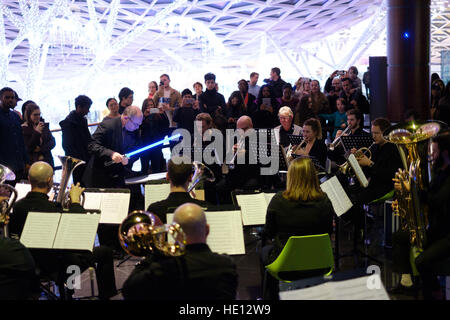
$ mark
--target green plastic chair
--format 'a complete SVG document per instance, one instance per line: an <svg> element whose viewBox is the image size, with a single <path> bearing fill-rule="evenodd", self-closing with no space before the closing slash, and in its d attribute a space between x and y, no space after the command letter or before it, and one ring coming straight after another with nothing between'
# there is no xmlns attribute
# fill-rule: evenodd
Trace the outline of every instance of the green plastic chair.
<svg viewBox="0 0 450 320"><path fill-rule="evenodd" d="M274 262L266 266L266 272L270 273L275 278L281 281L290 283L292 279L288 279L282 274L294 274L297 279L322 275L330 275L334 269L334 257L329 234L318 234L320 235L297 236L291 236L288 240L282 251Z"/></svg>

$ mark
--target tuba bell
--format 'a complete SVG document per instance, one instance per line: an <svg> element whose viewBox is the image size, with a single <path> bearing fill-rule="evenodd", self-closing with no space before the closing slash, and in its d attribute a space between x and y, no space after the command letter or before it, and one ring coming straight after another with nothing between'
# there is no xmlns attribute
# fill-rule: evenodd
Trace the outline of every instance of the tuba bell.
<svg viewBox="0 0 450 320"><path fill-rule="evenodd" d="M146 212L141 210L134 211L123 220L119 227L119 240L122 247L127 253L133 256L142 257L154 253L161 253L167 256L178 256L184 254L186 241L184 233L179 224L175 223L164 225L158 217L150 212Z"/></svg>
<svg viewBox="0 0 450 320"><path fill-rule="evenodd" d="M17 190L12 186L3 182L8 181L14 181L16 178L15 174L8 168L5 166L0 164L0 224L3 229L3 237L8 239L9 235L8 225L9 219L9 214L13 205L16 202L18 194Z"/></svg>
<svg viewBox="0 0 450 320"><path fill-rule="evenodd" d="M68 182L75 168L85 163L85 161L69 156L58 156L58 157L62 164L62 172L61 181L59 184L55 184L56 188L55 192L56 202L60 203L63 209L68 209L70 201L69 197L69 193L67 187ZM84 202L84 197L82 202Z"/></svg>
<svg viewBox="0 0 450 320"><path fill-rule="evenodd" d="M439 121L429 121L425 122L411 121L412 122L403 123L396 125L386 130L384 134L386 140L396 144L402 160L404 170L396 173L396 178L403 180L408 181L410 185L410 191L406 190L402 187L401 191L396 191L396 202L393 203L393 212L400 217L402 230L409 231L410 237L410 242L412 246L422 250L426 244L426 228L428 224L428 209L427 204L420 201L419 196L419 192L428 190L430 180L429 171L430 164L428 159L430 139L448 126L444 123Z"/></svg>

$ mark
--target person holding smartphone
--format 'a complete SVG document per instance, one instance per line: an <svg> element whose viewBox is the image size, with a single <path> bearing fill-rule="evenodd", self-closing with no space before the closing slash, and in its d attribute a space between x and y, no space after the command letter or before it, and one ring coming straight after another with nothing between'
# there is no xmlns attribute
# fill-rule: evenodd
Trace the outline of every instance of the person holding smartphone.
<svg viewBox="0 0 450 320"><path fill-rule="evenodd" d="M31 164L38 161L44 161L51 165L54 169L54 163L51 151L55 146L55 140L49 129L49 123L44 122L42 118L39 106L35 103L31 103L26 106L25 113L25 117L26 121L22 124L22 128L24 140L27 151Z"/></svg>
<svg viewBox="0 0 450 320"><path fill-rule="evenodd" d="M182 102L181 106L176 107L173 115L173 119L177 124L177 129L185 129L189 131L192 137L194 133L194 124L196 116L200 113L200 109L194 98L190 89L184 89L182 92Z"/></svg>

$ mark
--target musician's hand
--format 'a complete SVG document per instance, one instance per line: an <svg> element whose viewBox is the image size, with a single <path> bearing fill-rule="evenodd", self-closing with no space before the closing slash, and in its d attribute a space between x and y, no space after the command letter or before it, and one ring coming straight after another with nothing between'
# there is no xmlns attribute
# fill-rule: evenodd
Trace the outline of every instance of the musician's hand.
<svg viewBox="0 0 450 320"><path fill-rule="evenodd" d="M81 198L81 194L84 192L85 188L82 188L78 182L76 185L72 185L69 192L70 198L70 202L73 203L80 203Z"/></svg>
<svg viewBox="0 0 450 320"><path fill-rule="evenodd" d="M357 150L356 148L353 148L349 151L353 154L355 154Z"/></svg>
<svg viewBox="0 0 450 320"><path fill-rule="evenodd" d="M398 191L402 191L403 189L408 192L410 191L410 184L408 180L406 178L406 174L404 170L400 169L396 172L395 177L391 180L394 181L394 189Z"/></svg>
<svg viewBox="0 0 450 320"><path fill-rule="evenodd" d="M363 155L363 156L357 159L359 164L362 166L369 166L373 163L372 162L367 156Z"/></svg>
<svg viewBox="0 0 450 320"><path fill-rule="evenodd" d="M235 119L231 117L228 119L228 123L235 123Z"/></svg>
<svg viewBox="0 0 450 320"><path fill-rule="evenodd" d="M344 123L342 123L340 127L344 129L348 126ZM339 130L339 131L343 132L340 130Z"/></svg>
<svg viewBox="0 0 450 320"><path fill-rule="evenodd" d="M112 161L115 163L123 163L123 158L125 158L125 156L120 154L121 153L114 152L111 157Z"/></svg>
<svg viewBox="0 0 450 320"><path fill-rule="evenodd" d="M294 154L303 156L307 156L308 154L305 150L305 149L300 148L298 149L294 152Z"/></svg>

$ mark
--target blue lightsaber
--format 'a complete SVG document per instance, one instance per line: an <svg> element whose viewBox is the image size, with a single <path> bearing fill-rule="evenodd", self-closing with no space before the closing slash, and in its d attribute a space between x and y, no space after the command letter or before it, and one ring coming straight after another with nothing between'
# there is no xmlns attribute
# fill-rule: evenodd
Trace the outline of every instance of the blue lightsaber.
<svg viewBox="0 0 450 320"><path fill-rule="evenodd" d="M130 157L143 152L150 149L162 144L166 144L165 143L176 139L182 136L180 135L182 134L176 134L176 135L169 137L146 146L131 152L125 154L125 157L130 158ZM107 166L114 164L114 160L113 162L112 160L104 164Z"/></svg>

